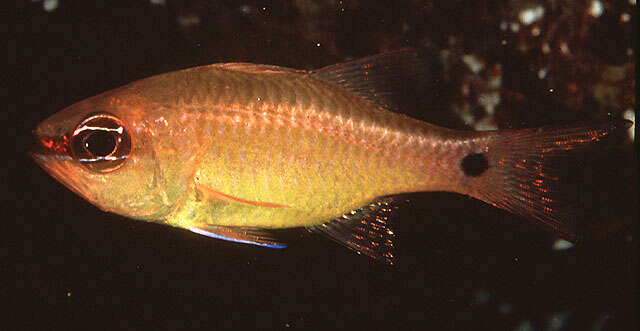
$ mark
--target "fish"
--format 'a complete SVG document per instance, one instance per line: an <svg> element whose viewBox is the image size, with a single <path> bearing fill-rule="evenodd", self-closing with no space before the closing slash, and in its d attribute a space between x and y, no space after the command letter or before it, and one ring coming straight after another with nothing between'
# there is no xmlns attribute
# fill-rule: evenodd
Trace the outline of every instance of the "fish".
<svg viewBox="0 0 640 331"><path fill-rule="evenodd" d="M58 181L100 209L137 220L164 224L213 238L273 248L284 248L287 244L274 233L279 229L302 228L324 235L361 254L390 263L396 262L392 213L395 197L410 192L445 191L466 195L534 221L566 237L572 236L564 201L558 194L558 170L554 160L606 137L631 123L623 120L579 125L484 131L453 130L401 115L393 97L408 84L398 73L425 76L424 63L415 49L402 49L309 71L249 63L222 63L184 69L145 78L70 105L39 123L34 131L36 147L30 152L37 164Z"/></svg>

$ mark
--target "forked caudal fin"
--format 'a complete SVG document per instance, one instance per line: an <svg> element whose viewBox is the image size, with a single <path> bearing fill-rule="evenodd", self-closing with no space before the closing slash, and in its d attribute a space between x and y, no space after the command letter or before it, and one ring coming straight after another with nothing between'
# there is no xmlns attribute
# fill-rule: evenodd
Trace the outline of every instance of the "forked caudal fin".
<svg viewBox="0 0 640 331"><path fill-rule="evenodd" d="M563 195L561 172L563 161L570 155L569 151L585 147L609 135L619 129L627 128L632 124L628 120L574 127L546 127L530 129L500 131L490 139L485 154L472 154L464 158L461 163L462 169L470 178L473 183L469 194L495 206L525 217L539 221L557 231L566 239L572 241L579 240L573 228L575 217L571 207L577 202L568 200Z"/></svg>

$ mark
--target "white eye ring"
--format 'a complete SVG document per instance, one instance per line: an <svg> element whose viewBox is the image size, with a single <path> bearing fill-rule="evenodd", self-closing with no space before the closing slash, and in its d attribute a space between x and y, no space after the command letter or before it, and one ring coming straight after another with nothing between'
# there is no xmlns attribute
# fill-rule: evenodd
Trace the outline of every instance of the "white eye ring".
<svg viewBox="0 0 640 331"><path fill-rule="evenodd" d="M71 150L73 158L90 170L101 173L107 173L115 170L123 166L128 158L132 148L132 143L131 138L122 121L114 115L107 113L98 113L90 116L79 123L71 135Z"/></svg>

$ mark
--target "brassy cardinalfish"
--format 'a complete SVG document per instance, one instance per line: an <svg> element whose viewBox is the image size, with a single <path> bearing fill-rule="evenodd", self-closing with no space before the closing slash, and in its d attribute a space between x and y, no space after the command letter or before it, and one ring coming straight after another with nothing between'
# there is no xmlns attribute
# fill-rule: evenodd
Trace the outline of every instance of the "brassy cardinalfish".
<svg viewBox="0 0 640 331"><path fill-rule="evenodd" d="M629 122L611 122L573 127L546 127L531 129L476 132L443 128L398 114L390 98L404 82L394 74L399 71L419 73L422 63L415 50L405 49L311 71L244 63L215 64L171 72L143 79L79 102L45 119L35 130L38 148L31 153L36 162L56 179L100 209L132 218L179 227L210 237L274 248L284 247L272 229L302 227L325 235L360 253L392 263L394 234L386 215L396 194L423 191L448 191L467 195L547 225L562 234L569 235L562 211L562 202L557 200L553 157L601 139Z"/></svg>

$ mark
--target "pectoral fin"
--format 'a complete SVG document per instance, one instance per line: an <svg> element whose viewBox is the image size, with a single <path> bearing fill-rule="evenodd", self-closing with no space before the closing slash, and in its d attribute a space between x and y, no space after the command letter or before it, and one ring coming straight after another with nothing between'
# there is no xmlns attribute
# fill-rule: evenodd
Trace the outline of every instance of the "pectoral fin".
<svg viewBox="0 0 640 331"><path fill-rule="evenodd" d="M280 208L292 208L286 205L268 202L264 202L247 200L236 197L229 195L223 193L215 190L203 185L196 183L196 187L201 197L206 200L212 201L216 200L220 201L233 202L247 204L261 207Z"/></svg>
<svg viewBox="0 0 640 331"><path fill-rule="evenodd" d="M240 243L250 244L265 247L281 249L286 247L286 244L280 242L271 235L268 230L264 230L253 228L210 225L201 225L194 227L189 227L188 230L203 235L213 238Z"/></svg>

